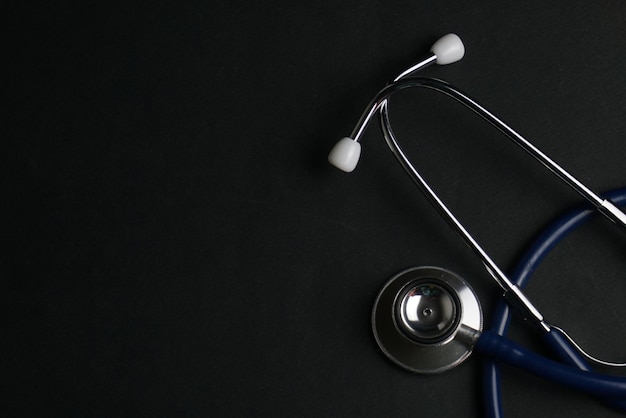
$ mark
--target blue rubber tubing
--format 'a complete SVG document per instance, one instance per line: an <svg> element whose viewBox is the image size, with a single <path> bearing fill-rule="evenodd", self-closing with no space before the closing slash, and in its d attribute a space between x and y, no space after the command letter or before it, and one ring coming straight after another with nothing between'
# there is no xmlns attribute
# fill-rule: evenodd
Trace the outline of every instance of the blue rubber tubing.
<svg viewBox="0 0 626 418"><path fill-rule="evenodd" d="M548 226L529 247L510 276L511 280L521 288L525 286L538 266L552 249L570 233L596 216L598 212L585 206L568 212ZM502 418L503 414L501 393L500 370L497 360L489 358L484 361L483 371L484 399L485 415L492 418ZM581 370L590 371L591 367L587 362L570 344L560 333L553 331L545 334L545 339L554 352L564 363ZM500 300L495 309L489 333L504 337L508 329L512 314L510 307L504 300ZM626 206L626 187L606 192L602 197L611 201L618 206ZM616 398L614 393L599 398L604 402L612 407L626 412L626 395Z"/></svg>

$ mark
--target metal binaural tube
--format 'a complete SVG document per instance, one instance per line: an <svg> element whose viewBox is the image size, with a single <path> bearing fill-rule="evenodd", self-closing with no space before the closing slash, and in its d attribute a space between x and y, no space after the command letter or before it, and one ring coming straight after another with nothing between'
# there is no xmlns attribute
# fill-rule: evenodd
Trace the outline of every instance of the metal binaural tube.
<svg viewBox="0 0 626 418"><path fill-rule="evenodd" d="M362 115L361 118L351 133L350 138L357 142L359 141L367 126L371 118L379 109L382 102L375 106L368 106L369 110ZM395 77L393 81L394 83L407 76L423 69L429 66L437 61L437 56L432 53L424 58Z"/></svg>
<svg viewBox="0 0 626 418"><path fill-rule="evenodd" d="M401 79L406 77L413 73L421 70L436 62L438 57L434 54L431 54L420 61L411 67L410 67L398 75L393 81L396 82Z"/></svg>
<svg viewBox="0 0 626 418"><path fill-rule="evenodd" d="M494 115L470 97L453 86L443 81L429 78L417 77L412 77L401 79L383 88L370 103L353 129L351 138L357 142L374 115L379 109L383 113L383 106L395 92L408 88L419 87L431 89L444 94L456 100L480 116L504 134L568 185L589 202L605 216L622 227L626 227L626 215L610 201L602 198L587 187L531 143Z"/></svg>
<svg viewBox="0 0 626 418"><path fill-rule="evenodd" d="M544 331L549 331L549 327L544 321L543 315L539 311L525 296L521 291L505 274L462 224L428 184L409 160L402 150L393 133L388 116L387 101L382 104L380 113L384 136L390 149L401 165L439 213L478 256L487 270L497 283L504 291L506 296L517 306L522 309L527 317L532 318Z"/></svg>

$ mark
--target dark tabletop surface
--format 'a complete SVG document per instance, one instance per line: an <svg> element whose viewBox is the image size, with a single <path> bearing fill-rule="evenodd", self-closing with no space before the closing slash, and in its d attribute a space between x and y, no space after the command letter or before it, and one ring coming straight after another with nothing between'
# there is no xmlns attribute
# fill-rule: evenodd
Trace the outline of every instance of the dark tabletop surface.
<svg viewBox="0 0 626 418"><path fill-rule="evenodd" d="M413 265L438 265L456 272L472 283L488 318L500 293L479 263L411 183L387 149L375 121L364 136L362 162L352 175L328 166L325 157L336 140L349 134L367 103L384 84L423 55L439 36L453 31L463 38L467 52L460 64L426 69L422 75L447 80L473 96L598 193L626 185L626 67L626 6L620 1L497 2L410 1L364 2L153 2L146 6L71 2L5 5L4 91L5 113L0 188L1 239L0 270L2 416L305 416L482 417L479 355L441 376L415 376L396 367L377 350L369 327L374 296L389 277ZM401 93L390 107L393 121L406 149L430 182L505 271L511 268L523 249L553 217L580 203L580 198L492 128L450 100L427 91ZM546 259L527 292L549 320L564 327L589 351L612 360L625 360L626 235L601 219L573 234ZM509 417L621 416L591 398L506 366L503 371L505 409ZM547 354L534 330L517 320L510 335L526 346Z"/></svg>

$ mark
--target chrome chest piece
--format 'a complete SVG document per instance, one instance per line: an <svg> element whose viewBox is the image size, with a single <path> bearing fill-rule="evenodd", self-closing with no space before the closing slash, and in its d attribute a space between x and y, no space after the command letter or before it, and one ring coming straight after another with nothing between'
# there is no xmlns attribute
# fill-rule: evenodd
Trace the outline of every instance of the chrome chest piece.
<svg viewBox="0 0 626 418"><path fill-rule="evenodd" d="M471 354L474 336L482 330L482 313L477 297L467 283L457 275L447 270L437 267L419 267L407 270L397 275L387 282L377 296L372 313L372 325L375 338L380 348L387 357L395 363L412 372L427 374L443 372L461 363Z"/></svg>

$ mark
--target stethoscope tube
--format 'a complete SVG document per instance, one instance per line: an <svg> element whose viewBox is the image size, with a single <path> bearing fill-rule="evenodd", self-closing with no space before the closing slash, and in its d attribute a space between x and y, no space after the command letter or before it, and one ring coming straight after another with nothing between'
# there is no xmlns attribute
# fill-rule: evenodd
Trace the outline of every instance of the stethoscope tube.
<svg viewBox="0 0 626 418"><path fill-rule="evenodd" d="M537 238L521 258L510 277L521 288L526 286L537 267L555 246L574 230L597 216L597 212L586 207L581 207L568 212L548 226ZM484 403L486 415L493 418L502 418L500 369L496 360L485 358L483 367ZM545 334L544 339L554 353L564 362L585 371L591 370L591 366L583 356L557 331ZM500 300L494 311L490 333L502 336L506 335L512 316L512 310L505 300ZM617 205L622 207L626 206L626 188L619 188L602 195L605 199L609 199ZM622 411L626 411L626 389L619 394L619 398L601 396L603 401L609 406Z"/></svg>
<svg viewBox="0 0 626 418"><path fill-rule="evenodd" d="M548 359L531 351L516 343L491 331L484 331L478 339L475 346L476 350L493 358L568 387L603 397L617 397L626 395L626 378L606 375L580 369Z"/></svg>

